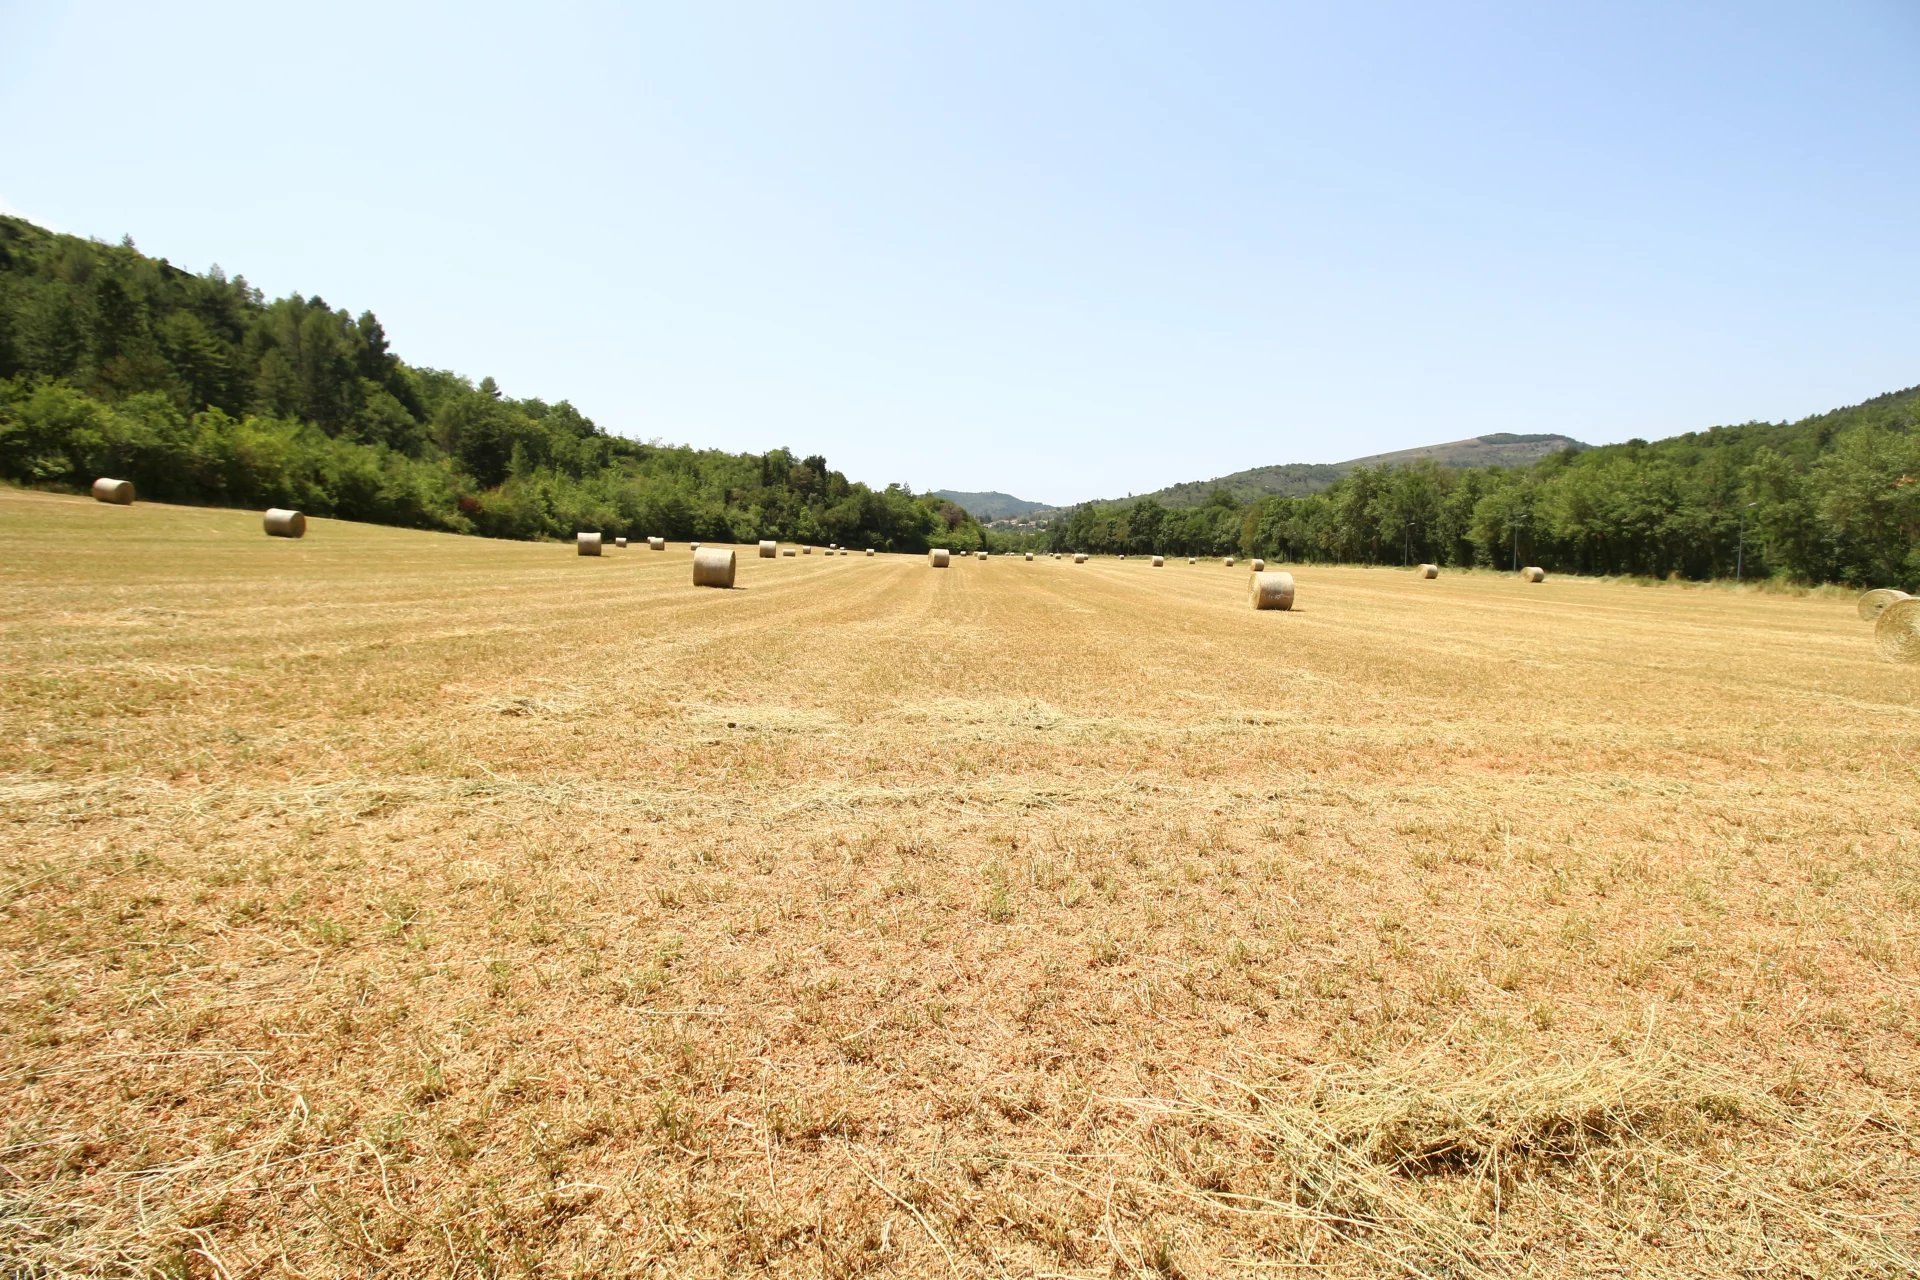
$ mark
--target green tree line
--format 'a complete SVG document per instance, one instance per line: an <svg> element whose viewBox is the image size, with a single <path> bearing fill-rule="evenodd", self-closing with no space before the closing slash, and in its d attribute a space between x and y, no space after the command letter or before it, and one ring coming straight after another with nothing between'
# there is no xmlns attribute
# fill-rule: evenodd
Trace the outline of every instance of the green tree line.
<svg viewBox="0 0 1920 1280"><path fill-rule="evenodd" d="M1920 387L1788 424L1756 423L1556 454L1527 467L1448 468L1431 464L1359 469L1318 494L1240 501L1222 491L1195 507L1168 507L1152 500L1080 506L1056 520L1046 535L1048 548L1102 553L1239 554L1287 561L1506 567L1535 563L1556 572L1708 578L1741 576L1920 588Z"/></svg>
<svg viewBox="0 0 1920 1280"><path fill-rule="evenodd" d="M48 232L19 219L0 217L0 478L33 485L80 487L102 474L131 479L146 498L243 506L291 506L312 514L508 538L571 537L576 530L725 542L771 538L914 551L942 543L966 550L983 544L979 525L955 504L896 485L879 490L849 480L819 456L728 453L610 436L568 403L505 397L493 381L408 365L392 352L377 316L334 308L317 296L266 299L242 277L188 272L136 250Z"/></svg>

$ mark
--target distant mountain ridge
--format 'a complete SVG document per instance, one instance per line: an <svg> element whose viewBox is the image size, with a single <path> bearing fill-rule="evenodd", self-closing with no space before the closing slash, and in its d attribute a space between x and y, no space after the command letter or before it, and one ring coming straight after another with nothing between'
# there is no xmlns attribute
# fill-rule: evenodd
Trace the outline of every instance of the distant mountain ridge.
<svg viewBox="0 0 1920 1280"><path fill-rule="evenodd" d="M956 504L979 521L991 521L1030 517L1050 512L1057 509L1048 504L1025 500L997 491L975 492L936 490L930 495Z"/></svg>
<svg viewBox="0 0 1920 1280"><path fill-rule="evenodd" d="M1278 464L1247 469L1209 480L1184 482L1144 495L1168 507L1198 506L1222 489L1241 502L1268 496L1304 496L1324 490L1355 470L1430 461L1444 467L1523 466L1565 449L1582 450L1591 447L1565 435L1493 433L1466 439L1405 449L1328 464Z"/></svg>

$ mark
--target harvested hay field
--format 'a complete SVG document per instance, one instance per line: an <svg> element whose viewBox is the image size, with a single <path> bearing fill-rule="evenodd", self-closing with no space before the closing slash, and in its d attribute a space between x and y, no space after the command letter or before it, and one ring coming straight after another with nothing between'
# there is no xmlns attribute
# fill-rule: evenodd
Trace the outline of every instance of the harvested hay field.
<svg viewBox="0 0 1920 1280"><path fill-rule="evenodd" d="M1895 1276L1920 1259L1920 671L1878 661L1849 600L1454 572L1412 594L1403 569L1301 569L1299 610L1250 611L1243 577L1145 574L1115 560L928 573L924 557L742 559L736 591L691 588L686 563L315 521L300 542L260 537L259 515L0 491L0 1273L39 1276Z"/></svg>

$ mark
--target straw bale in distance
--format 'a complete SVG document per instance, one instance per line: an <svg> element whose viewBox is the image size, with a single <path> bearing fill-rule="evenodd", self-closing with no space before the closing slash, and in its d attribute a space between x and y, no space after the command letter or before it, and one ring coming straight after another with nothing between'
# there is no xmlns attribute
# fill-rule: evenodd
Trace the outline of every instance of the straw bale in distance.
<svg viewBox="0 0 1920 1280"><path fill-rule="evenodd" d="M1429 563L1424 563L1417 567L1421 578L1426 579L1436 579L1439 575L1439 569L1437 565Z"/></svg>
<svg viewBox="0 0 1920 1280"><path fill-rule="evenodd" d="M875 554L875 550L870 547L865 550L865 555L872 558Z"/></svg>
<svg viewBox="0 0 1920 1280"><path fill-rule="evenodd" d="M760 558L775 558L778 554L778 547L777 542L770 540L761 540L758 544L758 554Z"/></svg>
<svg viewBox="0 0 1920 1280"><path fill-rule="evenodd" d="M577 532L576 537L576 545L577 553L582 556L598 556L602 554L602 535L597 532Z"/></svg>
<svg viewBox="0 0 1920 1280"><path fill-rule="evenodd" d="M1265 571L1266 565L1264 559L1260 558L1256 558L1251 561L1250 566L1252 572L1261 572Z"/></svg>
<svg viewBox="0 0 1920 1280"><path fill-rule="evenodd" d="M951 554L949 548L931 548L929 554L929 562L931 567L941 568L949 567Z"/></svg>
<svg viewBox="0 0 1920 1280"><path fill-rule="evenodd" d="M617 536L614 540L614 546L618 549L625 549L628 545L628 539L623 536Z"/></svg>
<svg viewBox="0 0 1920 1280"><path fill-rule="evenodd" d="M132 505L135 500L135 487L131 481L102 477L94 481L91 490L92 497L99 502L116 505Z"/></svg>
<svg viewBox="0 0 1920 1280"><path fill-rule="evenodd" d="M666 546L665 538L656 536L650 536L647 540L650 549L654 551L664 551Z"/></svg>
<svg viewBox="0 0 1920 1280"><path fill-rule="evenodd" d="M986 550L981 550L976 553L976 559L980 561L985 561L989 558L989 554Z"/></svg>
<svg viewBox="0 0 1920 1280"><path fill-rule="evenodd" d="M263 526L268 536L298 539L304 536L306 525L304 514L294 510L274 508L266 511L263 518Z"/></svg>
<svg viewBox="0 0 1920 1280"><path fill-rule="evenodd" d="M1544 581L1545 573L1543 568L1536 566L1528 566L1521 570L1521 579L1529 583L1539 583Z"/></svg>
<svg viewBox="0 0 1920 1280"><path fill-rule="evenodd" d="M1237 562L1235 557L1227 557L1224 562L1227 567L1234 567Z"/></svg>
<svg viewBox="0 0 1920 1280"><path fill-rule="evenodd" d="M1910 598L1908 593L1897 589L1887 588L1876 588L1862 593L1857 600L1857 611L1860 618L1868 622L1875 622L1885 608L1897 602Z"/></svg>
<svg viewBox="0 0 1920 1280"><path fill-rule="evenodd" d="M781 555L784 557L793 557L797 555L796 549L792 547L787 547L782 550Z"/></svg>
<svg viewBox="0 0 1920 1280"><path fill-rule="evenodd" d="M1027 552L1024 556L1025 561L1030 562L1034 559L1032 552Z"/></svg>
<svg viewBox="0 0 1920 1280"><path fill-rule="evenodd" d="M711 547L697 550L693 557L692 571L693 585L720 588L730 588L734 585L736 561L734 552L731 548Z"/></svg>
<svg viewBox="0 0 1920 1280"><path fill-rule="evenodd" d="M1078 564L1082 564L1086 563L1088 556L1084 553L1075 553L1073 557L1073 563Z"/></svg>
<svg viewBox="0 0 1920 1280"><path fill-rule="evenodd" d="M1164 567L1164 557L1160 555L1154 555L1151 560L1151 567Z"/></svg>
<svg viewBox="0 0 1920 1280"><path fill-rule="evenodd" d="M1251 578L1251 590L1250 595L1253 608L1257 610L1291 610L1295 595L1295 583L1291 573L1280 571L1256 573Z"/></svg>
<svg viewBox="0 0 1920 1280"><path fill-rule="evenodd" d="M1888 661L1920 663L1920 598L1910 597L1892 602L1882 609L1875 624L1875 644L1880 657Z"/></svg>

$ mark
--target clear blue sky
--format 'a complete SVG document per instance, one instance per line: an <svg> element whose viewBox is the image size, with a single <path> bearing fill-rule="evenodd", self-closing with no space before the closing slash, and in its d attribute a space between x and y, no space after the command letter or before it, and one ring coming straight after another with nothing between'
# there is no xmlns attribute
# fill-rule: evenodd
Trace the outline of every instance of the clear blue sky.
<svg viewBox="0 0 1920 1280"><path fill-rule="evenodd" d="M379 314L404 358L498 380L509 394L569 399L613 432L743 450L788 443L871 483L1006 491L1058 503L1282 461L1323 461L1491 431L1559 430L1597 442L1818 411L1920 381L1920 3L1911 0L1685 3L575 5L22 5L0 2L0 206L62 230L118 239L197 270L217 262L273 294L297 291Z"/></svg>

